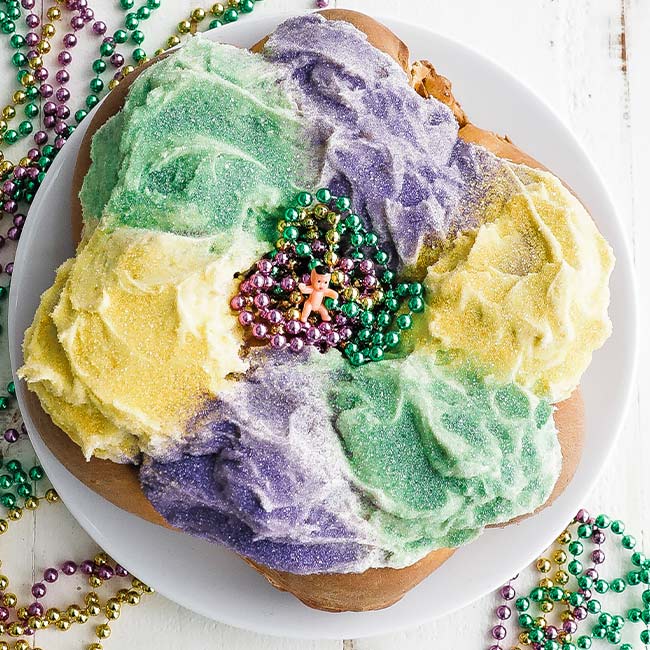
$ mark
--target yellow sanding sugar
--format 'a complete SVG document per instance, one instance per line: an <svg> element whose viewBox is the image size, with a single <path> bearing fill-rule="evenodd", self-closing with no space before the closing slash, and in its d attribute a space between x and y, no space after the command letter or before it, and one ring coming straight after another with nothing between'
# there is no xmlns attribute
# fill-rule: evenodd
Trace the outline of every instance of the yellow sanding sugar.
<svg viewBox="0 0 650 650"><path fill-rule="evenodd" d="M126 459L136 456L139 451L136 438L115 426L88 400L83 386L75 380L57 336L57 331L50 315L56 304L69 275L74 260L68 260L58 270L55 283L43 295L32 326L27 330L24 345L25 354L29 362L19 371L19 375L27 380L31 389L35 391L43 407L51 416L55 424L68 433L75 442L86 450L97 449L100 457L122 458Z"/></svg>
<svg viewBox="0 0 650 650"><path fill-rule="evenodd" d="M39 396L52 419L78 442L88 458L92 455L122 461L132 459L141 451L160 457L171 442L180 439L195 402L227 388L229 373L245 371L246 366L238 354L242 339L238 324L229 311L229 299L234 291L234 272L249 266L258 253L249 242L240 242L216 261L209 239L191 239L172 234L125 228L109 232L98 227L81 246L76 258L65 263L59 270L55 285L45 293L33 324L24 339L25 364L20 373Z"/></svg>
<svg viewBox="0 0 650 650"><path fill-rule="evenodd" d="M503 181L508 190L488 207L485 223L477 230L459 235L428 270L425 282L427 299L427 318L431 345L451 351L454 358L469 359L482 365L500 380L517 382L554 402L567 398L577 385L595 350L603 344L612 329L607 312L609 301L608 279L614 264L613 253L581 203L550 173L508 163Z"/></svg>

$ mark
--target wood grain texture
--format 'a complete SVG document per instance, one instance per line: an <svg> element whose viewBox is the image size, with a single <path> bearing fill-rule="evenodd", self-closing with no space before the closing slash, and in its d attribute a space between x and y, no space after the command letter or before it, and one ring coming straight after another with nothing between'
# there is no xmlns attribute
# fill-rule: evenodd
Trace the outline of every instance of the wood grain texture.
<svg viewBox="0 0 650 650"><path fill-rule="evenodd" d="M650 108L650 5L646 0L503 0L492 4L475 0L413 0L407 4L390 0L340 0L333 5L399 18L421 24L471 45L508 69L544 97L574 130L606 180L630 234L638 276L650 278L650 230L647 217L646 183L650 173L650 129L646 123ZM156 595L138 611L125 610L105 648L140 650L155 647L165 650L180 647L207 650L473 650L489 646L486 635L496 601L490 595L464 610L408 632L355 641L294 641L250 634L202 619ZM646 506L650 492L646 470L636 459L650 456L650 372L644 362L638 376L634 400L622 438L597 486L585 505L591 510L614 513L628 523L639 540L650 532L650 514ZM26 515L12 534L0 538L0 556L17 592L25 597L36 572L67 557L91 556L97 548L62 507L40 509L35 516ZM152 50L196 2L187 0L166 0L165 9L146 24L147 42ZM35 644L54 650L65 650L91 640L90 628L64 634L39 634ZM86 96L81 67L95 58L94 49L82 42L76 49L71 88L75 96ZM258 4L256 13L312 8L312 0L266 0ZM119 14L114 0L96 0L95 13L112 26ZM644 332L650 324L650 296L646 290L639 295ZM9 381L6 346L1 346L0 381ZM1 51L0 73L12 73L7 50ZM640 358L645 362L650 358L648 337L641 340ZM0 250L0 263L4 264L12 255L11 244ZM6 425L17 417L13 411L2 413L0 422ZM62 587L57 593L73 596L73 590ZM532 575L524 572L522 584L531 583ZM625 35L625 58L620 45Z"/></svg>

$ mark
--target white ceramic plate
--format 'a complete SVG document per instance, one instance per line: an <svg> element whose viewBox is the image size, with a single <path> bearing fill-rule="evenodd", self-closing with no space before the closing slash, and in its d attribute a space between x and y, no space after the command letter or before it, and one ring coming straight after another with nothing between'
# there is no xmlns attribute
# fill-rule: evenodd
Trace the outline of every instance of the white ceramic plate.
<svg viewBox="0 0 650 650"><path fill-rule="evenodd" d="M544 102L501 68L465 46L423 28L388 19L382 20L409 45L413 58L429 58L454 84L454 92L477 125L510 135L513 141L565 179L583 200L619 258L611 280L613 335L596 355L582 383L587 415L587 446L573 481L552 507L518 525L488 531L475 542L461 549L444 565L393 607L380 612L331 614L308 609L291 596L271 588L264 579L224 548L155 526L118 509L88 489L64 469L45 446L24 405L24 385L17 382L17 397L34 446L50 479L77 520L98 543L118 561L165 596L200 614L238 627L275 635L315 638L348 638L374 635L422 623L462 607L499 586L546 548L586 497L606 461L623 421L634 372L637 320L633 274L625 236L611 200L596 170L567 128ZM83 122L52 166L33 204L18 249L10 296L9 331L13 371L22 364L21 343L24 331L31 322L41 294L53 281L55 268L74 252L70 234L70 184L78 148L90 118ZM212 32L210 38L248 47L272 30L286 16L280 15L246 20Z"/></svg>

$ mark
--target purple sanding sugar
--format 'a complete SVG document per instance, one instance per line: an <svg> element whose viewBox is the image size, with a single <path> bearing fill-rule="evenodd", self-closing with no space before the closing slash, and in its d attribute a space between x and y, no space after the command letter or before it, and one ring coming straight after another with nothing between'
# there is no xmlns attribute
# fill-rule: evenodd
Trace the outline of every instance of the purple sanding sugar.
<svg viewBox="0 0 650 650"><path fill-rule="evenodd" d="M313 351L299 357L290 353L259 354L260 365L230 393L206 403L201 413L190 422L186 452L179 461L165 463L147 458L140 469L141 484L147 497L168 522L185 531L223 544L241 554L276 569L304 573L351 570L368 552L368 527L359 514L361 509L347 479L349 470L335 431L332 426L326 387L344 360L336 351L325 356Z"/></svg>
<svg viewBox="0 0 650 650"><path fill-rule="evenodd" d="M311 128L315 143L322 156L320 185L329 186L337 193L351 195L355 209L378 234L381 240L397 252L402 264L415 263L421 245L429 240L444 239L458 231L479 225L475 203L480 199L487 178L498 166L498 160L482 148L464 142L458 138L458 126L451 111L439 101L420 97L409 85L404 71L390 58L367 42L365 35L347 23L326 20L316 14L291 19L280 25L268 41L263 52L266 59L285 66L292 81L288 88Z"/></svg>
<svg viewBox="0 0 650 650"><path fill-rule="evenodd" d="M322 508L307 512L296 507L265 512L252 491L247 494L247 499L240 500L242 495L231 494L228 487L219 483L220 470L230 466L231 470L245 477L245 469L253 464L253 459L239 460L232 457L223 461L218 453L204 456L185 456L181 461L165 464L148 459L142 466L140 476L147 498L169 523L187 533L220 543L240 554L275 569L299 573L330 572L353 566L366 551L363 546L354 542L352 533L333 515ZM267 525L271 517L289 526L305 514L300 523L313 523L315 541L266 537L260 529ZM272 461L278 470L290 465L289 458L278 456ZM283 488L281 483L273 487L280 492ZM322 538L330 538L329 543Z"/></svg>

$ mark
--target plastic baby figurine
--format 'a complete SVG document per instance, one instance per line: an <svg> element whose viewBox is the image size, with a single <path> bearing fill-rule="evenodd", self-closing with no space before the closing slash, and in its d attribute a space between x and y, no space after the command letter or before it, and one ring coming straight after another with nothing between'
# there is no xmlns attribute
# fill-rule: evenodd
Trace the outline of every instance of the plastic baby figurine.
<svg viewBox="0 0 650 650"><path fill-rule="evenodd" d="M310 286L303 283L298 284L300 292L308 296L305 301L302 312L301 318L301 322L306 323L312 311L320 313L322 321L327 322L332 320L326 308L323 304L324 298L328 297L334 299L338 299L338 293L329 287L331 275L324 267L319 266L312 269L310 277Z"/></svg>

